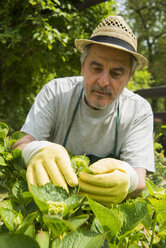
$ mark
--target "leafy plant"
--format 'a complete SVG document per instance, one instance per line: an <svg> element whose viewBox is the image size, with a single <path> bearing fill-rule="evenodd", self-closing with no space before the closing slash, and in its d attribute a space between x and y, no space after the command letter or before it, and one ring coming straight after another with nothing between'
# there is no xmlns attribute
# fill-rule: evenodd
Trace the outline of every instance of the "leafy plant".
<svg viewBox="0 0 166 248"><path fill-rule="evenodd" d="M5 123L0 122L0 168L2 184L5 188L10 189L15 182L16 180L21 178L25 180L25 176L26 172L22 158L22 153L20 149L14 149L12 152L12 146L14 142L18 140L25 135L23 133L19 131L14 133L10 136L8 136L9 128Z"/></svg>
<svg viewBox="0 0 166 248"><path fill-rule="evenodd" d="M62 188L50 183L40 187L32 186L31 192L28 191L25 175L25 171L24 166L20 152L16 149L11 152L11 147L14 141L21 137L22 133L14 134L10 137L7 136L9 130L6 124L0 122L0 133L1 141L0 145L1 153L0 152L1 161L2 183L0 197L1 197L0 206L0 218L1 222L0 229L0 247L13 248L31 247L36 248L77 248L75 247L84 248L116 248L155 247L166 247L166 190L161 187L157 187L150 179L146 178L146 184L147 188L139 198L135 199L129 199L120 204L113 205L109 208L104 206L85 196L79 195L78 187L70 188L69 194ZM76 162L79 161L79 168L85 168L88 161L86 156L71 157L77 168Z"/></svg>
<svg viewBox="0 0 166 248"><path fill-rule="evenodd" d="M75 1L55 0L1 0L0 3L0 88L1 95L0 100L0 120L8 124L12 133L16 130L20 129L33 102L34 98L42 87L49 81L58 77L62 77L80 75L80 54L74 46L74 42L75 38L86 38L90 36L95 26L97 26L100 20L111 14L115 13L115 7L116 5L114 0L107 1L80 12L71 3Z"/></svg>
<svg viewBox="0 0 166 248"><path fill-rule="evenodd" d="M155 158L155 162L156 172L153 174L149 175L149 177L156 185L161 186L165 188L166 188L166 169L165 171L166 161L165 152L161 143L159 143L160 137L163 135L162 132L158 132L158 134L154 133L154 144Z"/></svg>

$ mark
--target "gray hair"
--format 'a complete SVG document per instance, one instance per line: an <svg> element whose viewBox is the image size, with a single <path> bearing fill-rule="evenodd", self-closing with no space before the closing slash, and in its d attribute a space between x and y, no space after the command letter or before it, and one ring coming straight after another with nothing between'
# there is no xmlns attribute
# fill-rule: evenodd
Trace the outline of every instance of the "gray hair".
<svg viewBox="0 0 166 248"><path fill-rule="evenodd" d="M86 58L88 54L90 47L94 44L89 44L86 46L85 47L82 54L81 53L81 58L80 59L82 64L84 65ZM136 68L138 64L138 63L135 57L131 54L131 68L130 75L132 75L136 69Z"/></svg>
<svg viewBox="0 0 166 248"><path fill-rule="evenodd" d="M94 44L89 44L86 46L85 47L81 55L81 58L80 59L82 64L84 65L86 58L88 54L90 47Z"/></svg>
<svg viewBox="0 0 166 248"><path fill-rule="evenodd" d="M135 71L137 67L138 63L137 59L131 54L131 66L130 75L132 75Z"/></svg>

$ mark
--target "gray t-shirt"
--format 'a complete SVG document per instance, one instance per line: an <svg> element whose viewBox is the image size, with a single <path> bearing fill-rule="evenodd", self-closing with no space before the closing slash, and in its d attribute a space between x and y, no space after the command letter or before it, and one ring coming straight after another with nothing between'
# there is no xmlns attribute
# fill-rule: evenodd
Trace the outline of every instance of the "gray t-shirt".
<svg viewBox="0 0 166 248"><path fill-rule="evenodd" d="M37 141L46 140L63 145L67 130L70 124L74 110L83 87L83 77L69 77L67 78L61 78L53 80L44 86L37 96L33 105L21 130L26 133L32 135ZM118 139L117 154L118 158L129 163L133 167L140 167L148 170L154 172L154 158L153 135L153 114L149 103L143 98L125 88L119 98L120 114L119 112L120 120L118 131ZM118 100L115 101L105 109L101 110L95 110L89 107L84 100L84 92L79 103L75 118L70 131L66 145L66 149L76 155L81 154L93 154L100 157L104 157L111 153L113 149L115 141L115 137L117 110Z"/></svg>

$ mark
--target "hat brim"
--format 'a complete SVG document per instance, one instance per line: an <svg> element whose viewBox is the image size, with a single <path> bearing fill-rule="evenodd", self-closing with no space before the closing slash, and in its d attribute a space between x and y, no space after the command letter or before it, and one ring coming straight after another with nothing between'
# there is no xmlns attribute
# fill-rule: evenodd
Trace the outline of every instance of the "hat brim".
<svg viewBox="0 0 166 248"><path fill-rule="evenodd" d="M102 42L92 41L94 40L82 39L76 39L75 41L75 45L78 50L82 53L85 47L90 44L96 44L105 46L114 48L125 51L133 55L136 59L138 64L137 65L136 70L140 70L141 69L147 65L148 65L148 61L147 58L146 58L142 55L136 52L131 51L121 46L114 44Z"/></svg>

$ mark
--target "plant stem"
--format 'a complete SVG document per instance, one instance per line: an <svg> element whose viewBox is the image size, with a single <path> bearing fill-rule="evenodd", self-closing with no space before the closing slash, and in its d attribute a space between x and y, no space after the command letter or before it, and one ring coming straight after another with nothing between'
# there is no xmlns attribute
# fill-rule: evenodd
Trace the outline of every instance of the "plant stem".
<svg viewBox="0 0 166 248"><path fill-rule="evenodd" d="M157 215L155 209L153 213L153 218L152 229L152 233L151 237L150 244L149 248L152 248L154 236L156 224L156 219Z"/></svg>

